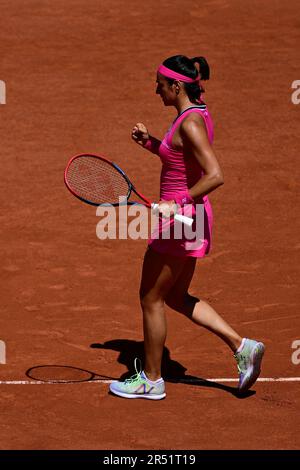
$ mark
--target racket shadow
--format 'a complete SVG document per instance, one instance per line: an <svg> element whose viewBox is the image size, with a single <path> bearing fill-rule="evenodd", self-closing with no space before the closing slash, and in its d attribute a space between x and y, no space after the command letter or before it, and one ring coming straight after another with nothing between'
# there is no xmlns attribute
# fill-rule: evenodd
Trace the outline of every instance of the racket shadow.
<svg viewBox="0 0 300 470"><path fill-rule="evenodd" d="M162 375L166 382L181 383L196 386L207 387L222 390L233 395L234 396L239 399L243 399L252 396L257 392L254 391L248 391L242 394L238 390L236 387L228 386L217 382L213 382L203 378L185 374L187 369L177 361L171 359L169 349L164 346L162 362ZM96 349L107 349L119 352L118 362L126 366L128 370L118 379L122 381L136 373L134 367L134 359L138 357L144 364L144 345L143 341L137 341L125 339L116 339L114 340L110 340L103 343L94 343L90 345L91 348Z"/></svg>
<svg viewBox="0 0 300 470"><path fill-rule="evenodd" d="M40 382L55 384L64 383L79 383L102 379L105 380L115 380L115 378L106 376L81 368L68 365L37 365L28 369L25 373L27 377L33 380Z"/></svg>

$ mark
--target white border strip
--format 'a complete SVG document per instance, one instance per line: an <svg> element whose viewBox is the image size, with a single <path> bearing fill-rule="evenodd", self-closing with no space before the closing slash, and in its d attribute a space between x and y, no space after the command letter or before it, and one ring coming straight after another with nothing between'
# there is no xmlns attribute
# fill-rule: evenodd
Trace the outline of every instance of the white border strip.
<svg viewBox="0 0 300 470"><path fill-rule="evenodd" d="M300 381L300 377L291 377L283 378L285 377L281 377L277 378L259 378L255 381L258 382L296 382ZM237 382L240 380L237 378L218 378L216 379L205 379L205 380L213 382Z"/></svg>
<svg viewBox="0 0 300 470"><path fill-rule="evenodd" d="M114 382L114 380L96 379L84 381L38 381L14 380L0 381L0 385L47 385L76 384L80 384L105 383L109 384ZM178 379L178 383L193 383L198 382L200 383L204 381L213 382L237 382L240 380L237 378L208 378L204 379L190 378L181 378L183 379ZM279 377L277 378L258 378L256 382L300 382L300 377ZM176 377L169 382L177 382Z"/></svg>

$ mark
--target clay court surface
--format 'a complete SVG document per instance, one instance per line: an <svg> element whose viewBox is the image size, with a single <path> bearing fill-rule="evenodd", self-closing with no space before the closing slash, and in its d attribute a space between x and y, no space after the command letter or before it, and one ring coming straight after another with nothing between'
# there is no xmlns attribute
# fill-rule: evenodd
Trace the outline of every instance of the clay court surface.
<svg viewBox="0 0 300 470"><path fill-rule="evenodd" d="M215 121L215 150L224 171L225 185L211 195L215 218L213 250L207 258L198 262L191 292L210 302L242 335L263 341L267 347L261 378L300 378L300 365L292 363L292 343L300 338L299 293L299 165L300 105L292 104L292 83L299 78L299 1L259 0L110 1L90 0L0 0L0 77L7 85L6 105L0 105L1 175L1 316L0 339L6 342L6 364L0 364L1 449L298 449L300 444L299 381L260 381L244 399L236 397L236 383L213 379L237 379L236 363L227 347L216 337L169 310L164 369L167 380L167 399L158 402L121 399L108 394L108 382L132 371L134 357L142 355L142 325L138 294L141 267L146 240L99 240L96 236L96 209L73 198L63 185L63 170L70 156L83 152L102 153L121 165L145 194L156 200L159 192L160 161L133 143L129 136L134 123L143 121L154 135L161 138L174 117L174 109L164 108L155 93L155 70L162 60L177 53L206 56L212 71L205 98ZM69 383L47 383L61 378Z"/></svg>

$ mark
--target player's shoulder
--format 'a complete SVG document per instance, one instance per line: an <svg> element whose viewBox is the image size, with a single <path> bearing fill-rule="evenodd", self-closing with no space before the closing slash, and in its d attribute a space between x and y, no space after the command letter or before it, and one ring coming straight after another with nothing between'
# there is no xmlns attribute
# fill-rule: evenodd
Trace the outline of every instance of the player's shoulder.
<svg viewBox="0 0 300 470"><path fill-rule="evenodd" d="M199 108L192 109L182 122L181 125L181 130L185 133L193 132L193 130L196 130L200 128L204 128L205 126L204 118L199 110L203 109L199 107Z"/></svg>

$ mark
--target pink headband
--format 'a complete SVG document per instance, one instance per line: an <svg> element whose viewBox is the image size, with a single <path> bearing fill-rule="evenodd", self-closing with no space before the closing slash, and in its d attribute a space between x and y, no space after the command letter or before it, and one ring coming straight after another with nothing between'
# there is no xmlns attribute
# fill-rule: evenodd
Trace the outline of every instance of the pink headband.
<svg viewBox="0 0 300 470"><path fill-rule="evenodd" d="M158 72L168 78L169 78L181 81L188 83L194 83L200 81L200 75L199 75L194 79L178 73L168 68L163 65L160 65L158 69Z"/></svg>

